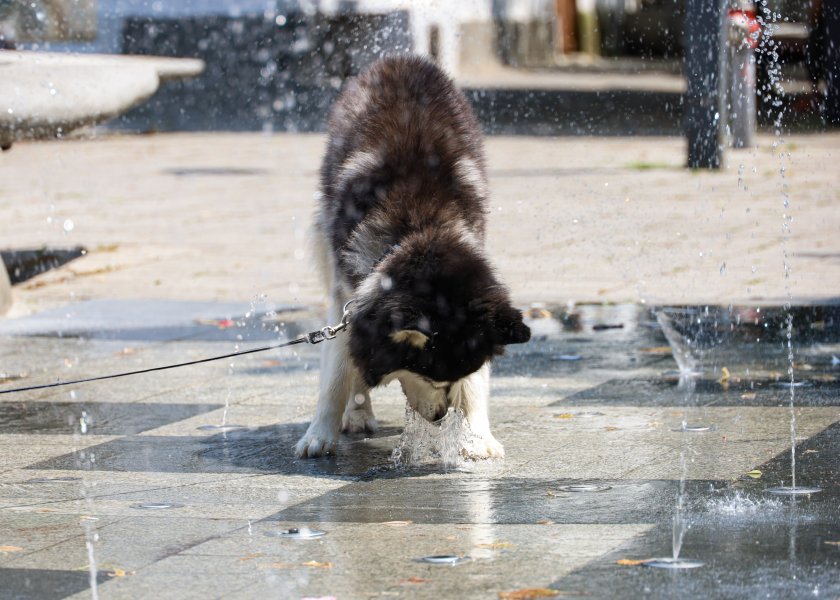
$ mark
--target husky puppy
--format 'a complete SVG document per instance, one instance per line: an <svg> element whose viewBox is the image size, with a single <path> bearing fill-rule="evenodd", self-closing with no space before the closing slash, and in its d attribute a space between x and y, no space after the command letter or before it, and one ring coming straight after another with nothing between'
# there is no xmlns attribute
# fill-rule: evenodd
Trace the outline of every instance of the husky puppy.
<svg viewBox="0 0 840 600"><path fill-rule="evenodd" d="M339 322L344 304L352 300L348 331L322 345L320 391L315 417L295 448L298 457L316 457L334 451L340 432L376 431L377 425L370 403L369 389L399 379L410 406L431 422L442 417L450 406L462 410L476 442L461 453L473 458L502 457L505 451L491 433L487 410L489 391L489 362L506 344L527 342L531 334L493 270L484 251L487 186L480 130L466 100L446 75L431 63L418 57L400 56L382 59L345 87L332 110L326 154L321 171L321 197L314 230L330 300L330 323Z"/></svg>

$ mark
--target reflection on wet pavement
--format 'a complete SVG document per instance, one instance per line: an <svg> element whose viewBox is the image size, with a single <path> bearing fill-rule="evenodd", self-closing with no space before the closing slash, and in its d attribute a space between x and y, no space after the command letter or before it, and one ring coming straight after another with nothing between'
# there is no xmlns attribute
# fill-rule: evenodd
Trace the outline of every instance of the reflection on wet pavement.
<svg viewBox="0 0 840 600"><path fill-rule="evenodd" d="M676 323L686 337L696 332L702 375L681 379L652 310L625 306L585 306L559 310L535 306L528 313L536 339L500 358L494 367L491 422L508 455L506 460L456 466L396 467L391 458L403 427L404 403L398 389L375 390L373 404L382 428L375 436L342 436L336 457L298 461L291 450L312 410L317 386L317 350L305 347L272 357L241 357L211 379L201 367L166 381L140 378L85 387L83 401L60 394L10 396L0 402L0 445L8 460L0 465L0 536L0 587L43 598L90 594L90 555L96 560L95 582L100 598L185 595L188 587L208 595L354 598L381 594L412 598L493 597L507 589L548 587L595 597L836 597L840 592L840 518L837 507L840 499L840 397L837 312L829 307L795 309L789 322L769 310L723 309L668 309L692 318ZM172 360L186 349L206 356L230 350L231 345L279 333L263 326L281 324L286 332L311 329L310 315L289 311L279 316L230 308L180 305L184 310L168 322L150 323L139 313L103 331L94 316L73 334L112 341L23 337L24 332L45 336L61 315L46 315L8 326L20 337L0 340L0 355L14 358L12 365L82 354L85 373L120 365L122 339L166 342L143 346L143 364ZM773 496L766 489L790 482L789 402L793 391L800 428L796 443L797 485L823 488L821 493L797 498ZM676 507L686 524L680 556L702 561L704 566L681 572L644 568L639 560L671 556ZM783 360L788 322L796 348L793 389ZM417 562L423 556L469 556L470 560L446 566ZM277 532L323 530L317 540L288 539ZM708 432L674 432L681 422L709 425Z"/></svg>
<svg viewBox="0 0 840 600"><path fill-rule="evenodd" d="M76 433L96 435L132 435L220 408L222 405L188 404L155 404L135 403L129 404L98 402L83 403L73 402L10 402L0 403L0 430L7 434L39 434Z"/></svg>

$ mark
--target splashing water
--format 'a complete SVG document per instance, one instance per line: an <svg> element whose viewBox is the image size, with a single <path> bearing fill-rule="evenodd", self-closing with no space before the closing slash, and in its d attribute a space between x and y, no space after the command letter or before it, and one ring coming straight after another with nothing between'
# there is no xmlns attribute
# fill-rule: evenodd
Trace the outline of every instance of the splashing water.
<svg viewBox="0 0 840 600"><path fill-rule="evenodd" d="M685 496L685 486L687 475L686 447L684 446L680 454L681 474L675 509L672 522L672 557L676 560L679 556L680 551L687 527L687 523L684 512ZM682 423L685 427L685 416Z"/></svg>
<svg viewBox="0 0 840 600"><path fill-rule="evenodd" d="M392 452L391 459L395 466L399 468L434 465L441 465L447 469L469 469L471 464L465 457L475 438L462 411L450 408L445 416L439 422L431 423L407 405L405 427L398 443Z"/></svg>
<svg viewBox="0 0 840 600"><path fill-rule="evenodd" d="M89 564L88 563L89 581L91 596L92 600L98 600L98 569L95 554L95 543L100 539L90 523L86 521L84 524L86 538L85 543L87 551Z"/></svg>
<svg viewBox="0 0 840 600"><path fill-rule="evenodd" d="M786 506L781 500L774 498L752 498L737 490L734 494L724 497L706 500L705 508L709 513L720 516L737 518L758 517L765 519L772 513L782 509Z"/></svg>
<svg viewBox="0 0 840 600"><path fill-rule="evenodd" d="M790 417L791 461L791 488L796 489L796 425L795 402L794 359L792 341L792 326L793 318L790 312L788 312L787 319L787 330L786 334L789 365L788 372L790 379L790 401L789 405Z"/></svg>
<svg viewBox="0 0 840 600"><path fill-rule="evenodd" d="M672 317L663 311L656 311L656 317L657 321L661 328L672 351L673 356L678 366L679 371L682 376L695 376L700 374L698 359L692 346L692 341L679 333L674 325Z"/></svg>

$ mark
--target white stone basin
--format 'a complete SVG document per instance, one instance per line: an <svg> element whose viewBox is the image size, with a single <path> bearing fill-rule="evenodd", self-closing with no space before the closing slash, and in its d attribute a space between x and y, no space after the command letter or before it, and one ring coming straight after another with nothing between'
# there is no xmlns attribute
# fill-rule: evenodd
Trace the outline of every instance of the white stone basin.
<svg viewBox="0 0 840 600"><path fill-rule="evenodd" d="M48 139L61 136L76 128L100 122L121 114L154 94L162 81L190 77L200 74L204 67L203 61L195 59L179 59L139 56L44 53L0 50L0 146L7 147L13 142L24 139Z"/></svg>

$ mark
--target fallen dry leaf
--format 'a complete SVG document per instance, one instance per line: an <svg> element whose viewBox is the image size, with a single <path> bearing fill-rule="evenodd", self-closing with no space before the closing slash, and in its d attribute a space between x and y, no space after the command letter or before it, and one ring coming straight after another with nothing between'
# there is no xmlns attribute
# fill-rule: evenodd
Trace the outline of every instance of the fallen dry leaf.
<svg viewBox="0 0 840 600"><path fill-rule="evenodd" d="M238 559L241 562L249 561L250 560L264 556L264 554L259 552L255 553L249 554Z"/></svg>
<svg viewBox="0 0 840 600"><path fill-rule="evenodd" d="M296 567L297 565L291 563L275 562L276 563L271 563L267 565L262 565L261 568L282 569L291 569Z"/></svg>
<svg viewBox="0 0 840 600"><path fill-rule="evenodd" d="M333 563L329 562L308 561L300 564L303 566L311 568L321 568L328 569L333 567Z"/></svg>
<svg viewBox="0 0 840 600"><path fill-rule="evenodd" d="M119 356L121 355L124 356L136 354L137 350L131 347L125 347L120 351L115 354Z"/></svg>
<svg viewBox="0 0 840 600"><path fill-rule="evenodd" d="M106 265L106 266L98 268L87 270L80 270L68 269L71 274L77 277L91 276L109 273L119 269L122 267L117 267L113 265Z"/></svg>
<svg viewBox="0 0 840 600"><path fill-rule="evenodd" d="M6 383L26 378L29 374L25 372L22 372L18 374L14 374L2 372L0 372L0 383Z"/></svg>
<svg viewBox="0 0 840 600"><path fill-rule="evenodd" d="M657 346L653 347L643 348L639 350L641 353L659 355L666 355L672 353L670 346Z"/></svg>
<svg viewBox="0 0 840 600"><path fill-rule="evenodd" d="M572 419L574 415L571 413L562 413L554 415L554 418L559 419Z"/></svg>
<svg viewBox="0 0 840 600"><path fill-rule="evenodd" d="M560 595L562 592L558 590L547 588L526 588L528 589L523 589L506 592L499 592L498 595L501 600L531 600L541 598L551 598Z"/></svg>
<svg viewBox="0 0 840 600"><path fill-rule="evenodd" d="M606 432L607 431L615 431L619 429L618 427L612 426L609 426L605 427Z"/></svg>
<svg viewBox="0 0 840 600"><path fill-rule="evenodd" d="M123 569L118 568L114 568L107 572L107 575L111 577L120 578L135 574L135 571L126 571Z"/></svg>
<svg viewBox="0 0 840 600"><path fill-rule="evenodd" d="M555 497L555 493L550 490L549 489L546 493L546 496L551 498Z"/></svg>
<svg viewBox="0 0 840 600"><path fill-rule="evenodd" d="M20 547L9 545L2 545L4 546L0 546L0 552L5 553L17 552L21 552L24 550Z"/></svg>
<svg viewBox="0 0 840 600"><path fill-rule="evenodd" d="M719 378L720 383L725 383L729 381L731 375L727 367L723 366L721 370L721 375L720 380Z"/></svg>
<svg viewBox="0 0 840 600"><path fill-rule="evenodd" d="M747 476L753 479L758 479L762 477L762 471L755 469L757 470L752 470L746 473L746 477Z"/></svg>
<svg viewBox="0 0 840 600"><path fill-rule="evenodd" d="M651 559L643 559L639 560L629 559L620 559L616 561L617 564L625 566L637 566Z"/></svg>
<svg viewBox="0 0 840 600"><path fill-rule="evenodd" d="M498 549L511 548L516 546L509 542L505 541L494 541L496 542L478 544L477 547L487 549Z"/></svg>
<svg viewBox="0 0 840 600"><path fill-rule="evenodd" d="M757 397L755 392L747 392L749 393L745 393L741 394L740 398L744 400L753 400Z"/></svg>
<svg viewBox="0 0 840 600"><path fill-rule="evenodd" d="M547 519L541 519L537 521L536 520L536 524L547 525L554 524L554 521Z"/></svg>
<svg viewBox="0 0 840 600"><path fill-rule="evenodd" d="M548 310L544 308L540 307L533 307L524 311L524 316L533 319L548 319L552 318L552 313Z"/></svg>
<svg viewBox="0 0 840 600"><path fill-rule="evenodd" d="M399 582L401 585L412 584L422 584L427 583L432 581L432 580L419 577L413 576L407 579Z"/></svg>

